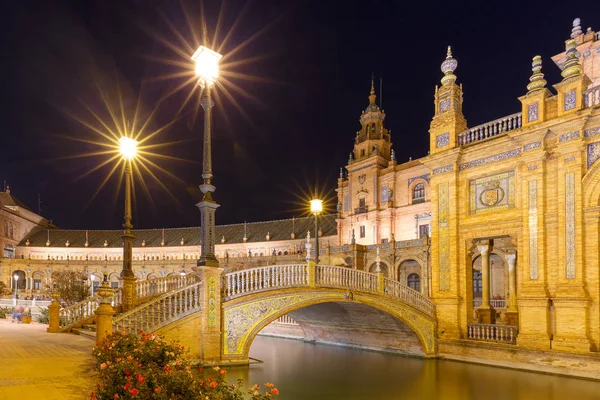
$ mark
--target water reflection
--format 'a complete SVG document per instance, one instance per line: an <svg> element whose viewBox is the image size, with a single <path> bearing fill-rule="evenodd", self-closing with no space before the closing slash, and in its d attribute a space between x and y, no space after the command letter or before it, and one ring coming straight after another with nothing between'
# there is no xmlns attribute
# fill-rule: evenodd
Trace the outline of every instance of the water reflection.
<svg viewBox="0 0 600 400"><path fill-rule="evenodd" d="M243 368L231 368L228 374L233 383L240 376L247 384L273 382L280 391L282 400L335 399L403 400L407 399L466 400L554 400L573 399L577 400L600 399L600 382L546 375L442 360L426 360L324 345L314 344L285 339L258 336L251 347L250 356L264 361L264 363Z"/></svg>

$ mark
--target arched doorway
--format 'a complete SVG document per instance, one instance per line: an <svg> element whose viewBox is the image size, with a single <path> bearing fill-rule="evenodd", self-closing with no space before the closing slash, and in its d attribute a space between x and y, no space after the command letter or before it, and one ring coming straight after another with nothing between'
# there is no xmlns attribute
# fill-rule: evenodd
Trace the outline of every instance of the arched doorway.
<svg viewBox="0 0 600 400"><path fill-rule="evenodd" d="M412 274L416 274L420 279L422 276L422 269L420 263L413 259L408 259L401 262L398 268L398 281L404 284L408 285L408 276ZM423 288L422 282L420 282L420 288Z"/></svg>
<svg viewBox="0 0 600 400"><path fill-rule="evenodd" d="M26 277L26 275L24 271L20 270L16 270L11 273L12 289L18 288L20 290L25 290L27 286ZM15 278L18 277L18 279Z"/></svg>

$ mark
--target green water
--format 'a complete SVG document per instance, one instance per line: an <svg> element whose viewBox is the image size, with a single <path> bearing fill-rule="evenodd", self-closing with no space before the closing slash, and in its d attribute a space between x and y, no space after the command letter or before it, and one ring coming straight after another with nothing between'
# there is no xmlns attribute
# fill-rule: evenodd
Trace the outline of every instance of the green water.
<svg viewBox="0 0 600 400"><path fill-rule="evenodd" d="M520 399L525 400L575 400L600 399L600 382L518 371L443 360L427 360L325 345L307 343L293 340L258 336L251 347L250 356L264 361L264 363L242 368L231 368L228 374L231 379L243 378L249 384L271 382L281 391L279 400L342 399L346 400L361 399L403 400L409 399L478 400Z"/></svg>

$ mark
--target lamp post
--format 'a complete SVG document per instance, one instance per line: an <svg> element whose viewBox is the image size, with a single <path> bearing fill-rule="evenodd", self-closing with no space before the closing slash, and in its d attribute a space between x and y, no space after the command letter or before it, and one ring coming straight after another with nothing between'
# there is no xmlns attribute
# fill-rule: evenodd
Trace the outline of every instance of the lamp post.
<svg viewBox="0 0 600 400"><path fill-rule="evenodd" d="M315 217L315 264L318 264L319 260L319 248L318 225L318 215L322 212L323 208L323 201L319 199L314 199L310 201L310 205L311 213L313 213Z"/></svg>
<svg viewBox="0 0 600 400"><path fill-rule="evenodd" d="M135 296L135 284L136 278L132 269L132 245L135 237L132 231L133 226L131 222L132 217L131 200L131 164L137 153L137 141L128 137L121 137L119 140L119 149L125 163L124 180L125 178L125 199L123 233L122 237L123 241L123 267L120 275L123 281L123 311L126 311L134 306Z"/></svg>
<svg viewBox="0 0 600 400"><path fill-rule="evenodd" d="M222 57L222 55L204 46L200 46L191 58L195 65L195 72L199 79L198 83L203 90L204 94L201 100L201 104L204 110L203 155L203 172L202 174L203 182L200 186L203 196L202 200L197 205L201 213L201 253L200 258L197 263L198 266L209 266L218 267L219 263L215 255L215 214L216 210L219 206L212 198L212 194L216 189L212 182L213 175L212 170L211 137L211 111L214 104L211 97L211 92L219 74L219 61Z"/></svg>
<svg viewBox="0 0 600 400"><path fill-rule="evenodd" d="M13 277L14 277L15 283L15 290L14 301L14 305L17 305L18 303L18 285L19 275L15 273Z"/></svg>

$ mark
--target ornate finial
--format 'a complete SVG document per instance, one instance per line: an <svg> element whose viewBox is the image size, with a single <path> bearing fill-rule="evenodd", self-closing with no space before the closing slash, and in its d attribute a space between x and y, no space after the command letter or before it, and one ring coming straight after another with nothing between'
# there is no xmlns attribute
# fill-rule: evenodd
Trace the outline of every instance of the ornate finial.
<svg viewBox="0 0 600 400"><path fill-rule="evenodd" d="M391 150L391 161L396 161L396 157L395 152L392 148Z"/></svg>
<svg viewBox="0 0 600 400"><path fill-rule="evenodd" d="M70 242L68 239L65 243L65 246L68 247L70 246Z"/></svg>
<svg viewBox="0 0 600 400"><path fill-rule="evenodd" d="M576 41L573 39L571 39L566 42L566 59L563 70L560 74L563 76L563 80L574 77L577 77L581 75L582 69L577 56L576 45Z"/></svg>
<svg viewBox="0 0 600 400"><path fill-rule="evenodd" d="M268 232L265 238L266 238L267 241L270 241L271 235L270 237L270 232Z"/></svg>
<svg viewBox="0 0 600 400"><path fill-rule="evenodd" d="M141 244L143 248L144 247L146 246L146 241L144 240L143 239Z"/></svg>
<svg viewBox="0 0 600 400"><path fill-rule="evenodd" d="M350 151L349 156L348 163L351 163L353 160L353 153L351 152Z"/></svg>
<svg viewBox="0 0 600 400"><path fill-rule="evenodd" d="M371 88L370 90L369 101L370 105L375 105L376 98L374 84L374 74L372 74Z"/></svg>
<svg viewBox="0 0 600 400"><path fill-rule="evenodd" d="M90 246L89 245L89 241L88 230L86 230L86 239L84 245L86 247Z"/></svg>
<svg viewBox="0 0 600 400"><path fill-rule="evenodd" d="M29 239L27 239L25 244L27 245L25 246L29 246L30 244L30 243Z"/></svg>
<svg viewBox="0 0 600 400"><path fill-rule="evenodd" d="M575 18L573 21L573 26L572 31L570 36L572 39L582 34L581 25L580 27L581 22L580 18Z"/></svg>
<svg viewBox="0 0 600 400"><path fill-rule="evenodd" d="M182 238L180 242L181 243L179 244L183 246L185 243L184 238Z"/></svg>
<svg viewBox="0 0 600 400"><path fill-rule="evenodd" d="M319 229L317 233L319 237L323 236L323 232L320 226Z"/></svg>
<svg viewBox="0 0 600 400"><path fill-rule="evenodd" d="M342 179L343 179L344 175L343 174L343 167L340 167L340 173L339 178Z"/></svg>
<svg viewBox="0 0 600 400"><path fill-rule="evenodd" d="M103 247L108 247L108 242L109 241L105 240L103 245L105 246Z"/></svg>
<svg viewBox="0 0 600 400"><path fill-rule="evenodd" d="M47 247L50 246L51 242L50 241L50 234L48 229L47 232L47 240L46 245Z"/></svg>
<svg viewBox="0 0 600 400"><path fill-rule="evenodd" d="M458 64L457 60L452 56L451 48L452 47L448 46L447 55L446 59L444 61L441 65L441 70L445 75L441 80L443 86L447 85L456 81L456 77L453 73L456 69Z"/></svg>
<svg viewBox="0 0 600 400"><path fill-rule="evenodd" d="M225 236L223 235L221 239L221 242L222 244L225 243L226 239L225 241Z"/></svg>
<svg viewBox="0 0 600 400"><path fill-rule="evenodd" d="M352 231L351 244L355 244L356 243L355 236L355 231L353 228Z"/></svg>
<svg viewBox="0 0 600 400"><path fill-rule="evenodd" d="M6 190L4 191L8 194L10 194L10 186L8 185L6 185Z"/></svg>
<svg viewBox="0 0 600 400"><path fill-rule="evenodd" d="M527 85L528 93L531 93L540 90L544 88L547 82L544 78L544 74L541 72L542 68L542 60L541 56L537 55L532 59L532 75L530 78L530 83Z"/></svg>

